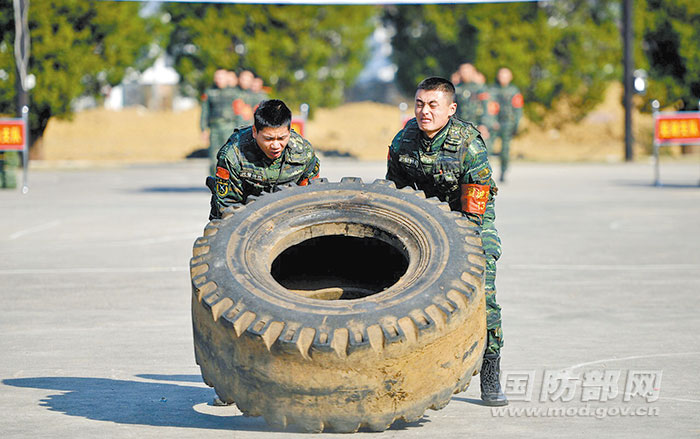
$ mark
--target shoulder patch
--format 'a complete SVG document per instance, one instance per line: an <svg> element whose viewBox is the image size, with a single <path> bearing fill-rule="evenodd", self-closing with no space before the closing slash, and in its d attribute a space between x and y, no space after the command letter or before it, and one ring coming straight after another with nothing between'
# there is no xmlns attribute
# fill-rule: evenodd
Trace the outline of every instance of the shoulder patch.
<svg viewBox="0 0 700 439"><path fill-rule="evenodd" d="M513 96L513 97L511 101L512 106L515 108L522 108L524 104L524 100L522 94L518 93Z"/></svg>
<svg viewBox="0 0 700 439"><path fill-rule="evenodd" d="M216 175L217 177L225 180L229 179L230 175L229 171L222 167L217 167L216 170Z"/></svg>

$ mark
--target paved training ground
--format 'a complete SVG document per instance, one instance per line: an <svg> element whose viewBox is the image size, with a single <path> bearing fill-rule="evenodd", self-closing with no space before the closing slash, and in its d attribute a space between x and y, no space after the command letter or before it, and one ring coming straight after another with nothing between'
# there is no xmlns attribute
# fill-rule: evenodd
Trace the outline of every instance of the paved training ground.
<svg viewBox="0 0 700 439"><path fill-rule="evenodd" d="M342 437L406 438L523 437L700 437L700 196L698 164L663 164L664 187L651 187L652 171L650 164L570 165L516 163L497 199L497 222L504 243L497 284L504 313L504 382L512 400L510 412L498 413L478 404L478 379L441 411L429 411L420 423L398 426L382 434L364 433ZM312 437L302 433L271 431L261 418L245 418L233 407L212 407L213 390L203 384L194 361L191 334L188 262L193 242L206 224L209 197L203 185L206 161L192 161L180 164L73 170L38 170L30 173L30 193L0 191L0 437L11 437L266 438ZM335 182L342 176L362 176L367 182L383 175L385 163L364 163L326 159L321 174Z"/></svg>

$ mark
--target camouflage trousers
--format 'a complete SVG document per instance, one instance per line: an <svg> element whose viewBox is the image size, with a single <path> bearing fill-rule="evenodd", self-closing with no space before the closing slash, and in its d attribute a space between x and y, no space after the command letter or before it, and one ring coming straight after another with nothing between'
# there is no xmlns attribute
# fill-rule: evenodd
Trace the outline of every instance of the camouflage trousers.
<svg viewBox="0 0 700 439"><path fill-rule="evenodd" d="M14 166L11 166L11 162L0 159L0 188L15 188L16 184L15 171Z"/></svg>
<svg viewBox="0 0 700 439"><path fill-rule="evenodd" d="M507 126L496 132L496 133L492 142L493 142L497 136L501 139L501 149L499 155L500 160L501 176L503 176L507 170L509 165L510 159L510 145L513 135L513 127Z"/></svg>
<svg viewBox="0 0 700 439"><path fill-rule="evenodd" d="M501 308L496 299L495 281L496 273L496 259L487 255L485 278L486 313L487 317L487 339L486 354L499 354L503 344L503 338L501 322Z"/></svg>
<svg viewBox="0 0 700 439"><path fill-rule="evenodd" d="M492 222L489 221L484 224L482 231L482 243L486 256L485 279L486 312L487 316L487 344L485 353L492 354L499 354L503 344L503 337L501 323L501 308L496 299L496 288L495 284L496 276L496 261L500 258L501 252L501 242L496 229Z"/></svg>

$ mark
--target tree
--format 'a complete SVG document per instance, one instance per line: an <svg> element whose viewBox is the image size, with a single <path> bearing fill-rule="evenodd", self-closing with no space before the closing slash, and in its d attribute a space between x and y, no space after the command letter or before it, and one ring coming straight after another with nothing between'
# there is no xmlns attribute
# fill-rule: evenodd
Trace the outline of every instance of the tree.
<svg viewBox="0 0 700 439"><path fill-rule="evenodd" d="M541 4L530 3L510 4L396 6L386 7L384 19L397 30L393 41L395 61L399 67L398 82L406 92L411 92L419 80L428 75L448 76L463 62L471 62L489 78L493 79L501 66L508 66L514 72L514 82L524 93L528 117L540 122L551 109L567 104L566 119L579 119L597 103L601 101L606 82L620 74L621 43L617 23L619 19L619 6L616 0L560 0Z"/></svg>
<svg viewBox="0 0 700 439"><path fill-rule="evenodd" d="M67 118L72 115L72 103L75 98L84 95L97 95L103 86L119 84L129 66L139 67L138 61L147 62L147 54L150 44L154 41L155 21L138 16L139 5L135 3L107 2L89 2L78 0L47 0L30 4L29 23L31 46L28 72L36 76L36 85L30 92L30 129L31 139L36 140L41 137L51 117ZM16 114L14 43L15 32L12 0L0 0L0 106L0 113Z"/></svg>
<svg viewBox="0 0 700 439"><path fill-rule="evenodd" d="M374 29L372 18L377 15L375 6L222 5L181 5L171 4L164 8L172 17L173 29L167 51L175 56L177 70L183 78L182 85L186 94L197 95L211 84L213 73L217 68L236 70L251 69L274 89L273 96L287 100L293 107L304 101L312 105L334 105L342 102L345 88L351 84L362 69L366 54L365 41Z"/></svg>
<svg viewBox="0 0 700 439"><path fill-rule="evenodd" d="M675 103L678 108L689 109L698 108L698 99L700 99L700 3L696 0L637 0L638 4L635 10L640 12L637 22L637 32L646 60L642 59L643 67L648 66L650 79L647 96L648 100L657 99L664 105Z"/></svg>

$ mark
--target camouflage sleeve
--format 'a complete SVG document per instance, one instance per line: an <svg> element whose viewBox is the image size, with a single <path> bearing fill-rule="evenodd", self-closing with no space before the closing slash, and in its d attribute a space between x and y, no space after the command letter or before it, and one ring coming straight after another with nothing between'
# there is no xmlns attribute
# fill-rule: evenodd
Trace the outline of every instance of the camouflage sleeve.
<svg viewBox="0 0 700 439"><path fill-rule="evenodd" d="M209 102L207 94L203 92L201 99L201 109L200 126L200 130L203 131L207 130L209 127L208 121L209 109Z"/></svg>
<svg viewBox="0 0 700 439"><path fill-rule="evenodd" d="M488 158L487 151L481 136L476 136L469 145L468 149L468 153L465 159L464 166L465 171L462 182L465 185L472 184L489 187L485 200L485 207L482 214L462 212L470 221L476 225L481 226L482 230L482 243L485 254L490 255L496 260L501 256L501 242L495 224L495 199L498 189L493 179L492 170Z"/></svg>
<svg viewBox="0 0 700 439"><path fill-rule="evenodd" d="M207 185L212 193L211 202L211 209L209 219L220 218L224 209L229 206L236 204L243 203L244 199L243 188L239 173L240 169L237 165L237 160L232 154L228 148L223 148L219 151L216 172L216 174L207 178Z"/></svg>
<svg viewBox="0 0 700 439"><path fill-rule="evenodd" d="M315 179L319 176L320 168L320 162L312 148L311 150L311 158L308 163L301 175L299 181L296 183L302 185L308 184L309 180Z"/></svg>
<svg viewBox="0 0 700 439"><path fill-rule="evenodd" d="M492 98L488 90L483 90L478 96L479 101L482 107L482 116L480 122L481 125L485 125L488 129L492 129L494 122L494 116L489 110L489 104Z"/></svg>
<svg viewBox="0 0 700 439"><path fill-rule="evenodd" d="M387 159L387 168L386 179L394 182L398 189L409 186L415 188L414 184L405 173L399 163L398 156L398 152L402 131L395 136L395 137L389 147Z"/></svg>

